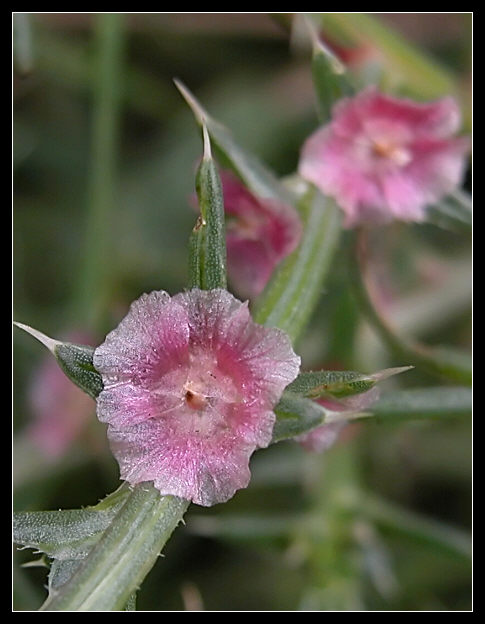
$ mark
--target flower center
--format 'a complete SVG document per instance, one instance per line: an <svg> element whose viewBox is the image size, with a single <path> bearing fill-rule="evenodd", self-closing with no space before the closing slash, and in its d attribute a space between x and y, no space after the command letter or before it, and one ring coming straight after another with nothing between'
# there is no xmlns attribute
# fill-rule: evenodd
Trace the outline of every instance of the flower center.
<svg viewBox="0 0 485 624"><path fill-rule="evenodd" d="M185 398L186 403L191 409L198 410L204 409L207 405L208 401L206 396L199 392L190 389L186 389Z"/></svg>
<svg viewBox="0 0 485 624"><path fill-rule="evenodd" d="M405 166L410 162L411 156L408 150L392 141L381 139L372 141L372 154L379 159L384 159L390 161L399 166Z"/></svg>

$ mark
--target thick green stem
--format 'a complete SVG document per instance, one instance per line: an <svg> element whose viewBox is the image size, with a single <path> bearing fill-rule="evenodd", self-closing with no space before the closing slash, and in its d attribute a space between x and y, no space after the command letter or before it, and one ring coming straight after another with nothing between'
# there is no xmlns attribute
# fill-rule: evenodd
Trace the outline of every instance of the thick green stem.
<svg viewBox="0 0 485 624"><path fill-rule="evenodd" d="M155 562L167 540L181 520L189 504L186 500L171 496L163 496L149 483L142 483L135 488L106 531L90 553L83 564L70 580L57 591L53 591L40 610L59 611L111 611L122 610L134 592L138 589Z"/></svg>
<svg viewBox="0 0 485 624"><path fill-rule="evenodd" d="M362 600L362 571L361 560L358 554L358 546L353 536L353 530L360 517L356 503L359 497L359 467L355 444L350 443L341 446L332 453L310 456L307 460L314 476L310 484L313 503L312 513L318 520L317 526L322 527L321 533L312 535L309 550L309 586L313 588L303 599L303 608L308 607L315 610L362 610L364 606Z"/></svg>
<svg viewBox="0 0 485 624"><path fill-rule="evenodd" d="M300 200L299 209L303 224L302 238L299 246L282 264L258 301L254 314L255 321L261 324L277 327L285 331L295 341L305 327L317 303L339 238L340 228L339 211L331 200L322 196L316 189L312 189Z"/></svg>
<svg viewBox="0 0 485 624"><path fill-rule="evenodd" d="M112 216L115 199L116 175L120 111L120 90L122 67L123 43L123 16L119 14L100 14L96 20L96 41L98 48L98 60L93 104L92 151L91 169L88 193L88 211L84 246L78 290L75 300L75 311L88 325L95 326L98 322L107 297L107 287L110 269Z"/></svg>

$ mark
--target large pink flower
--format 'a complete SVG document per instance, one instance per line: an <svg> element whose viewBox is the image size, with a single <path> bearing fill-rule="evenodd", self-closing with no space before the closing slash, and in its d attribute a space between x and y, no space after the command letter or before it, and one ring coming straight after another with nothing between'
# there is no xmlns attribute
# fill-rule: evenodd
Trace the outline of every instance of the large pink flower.
<svg viewBox="0 0 485 624"><path fill-rule="evenodd" d="M350 227L363 222L381 223L394 219L406 221L420 221L424 219L426 206L435 202L459 185L462 180L469 143L466 137L451 138L460 126L460 113L455 101L449 97L430 103L419 103L382 94L370 87L354 97L342 100L334 108L333 120L310 136L304 144L299 165L300 175L336 199L346 215L346 226Z"/></svg>
<svg viewBox="0 0 485 624"><path fill-rule="evenodd" d="M297 247L300 240L302 228L297 212L290 206L276 200L256 197L231 174L223 171L221 177L223 189L225 211L227 219L227 258L229 278L239 294L244 297L252 297L260 294L269 280L276 266Z"/></svg>
<svg viewBox="0 0 485 624"><path fill-rule="evenodd" d="M171 297L162 291L143 295L133 303L127 315L94 354L94 365L103 377L104 389L98 397L98 417L109 425L108 435L112 449L120 465L122 478L133 484L151 480L162 494L172 494L206 506L229 500L237 489L246 487L250 479L249 458L255 449L269 444L275 419L273 409L284 389L298 375L300 359L294 354L288 337L282 331L257 325L252 321L247 306L223 290L203 291L196 289Z"/></svg>

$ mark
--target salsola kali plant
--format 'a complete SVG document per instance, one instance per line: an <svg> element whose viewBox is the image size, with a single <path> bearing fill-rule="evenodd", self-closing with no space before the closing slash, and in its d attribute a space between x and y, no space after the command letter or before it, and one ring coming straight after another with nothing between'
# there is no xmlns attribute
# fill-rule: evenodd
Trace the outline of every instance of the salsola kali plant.
<svg viewBox="0 0 485 624"><path fill-rule="evenodd" d="M469 145L467 138L453 137L459 126L459 108L451 98L423 104L381 93L373 87L356 92L342 66L314 36L313 71L323 125L303 144L296 182L286 184L236 143L229 132L211 117L183 84L176 82L203 131L203 155L195 178L199 215L189 241L189 283L186 291L172 296L162 290L140 295L125 317L97 348L55 340L21 323L16 323L48 347L65 375L95 401L98 419L107 425L108 442L120 468L121 488L96 505L78 510L16 513L13 534L17 543L44 552L50 560L49 595L41 610L133 610L135 594L190 504L208 506L223 503L250 484L249 459L255 450L291 438L311 451L323 451L333 444L346 424L359 418L404 419L468 412L470 399L466 388L417 389L380 396L379 382L415 366L467 383L470 372L462 360L401 338L389 327L374 304L364 281L362 223L368 228L394 220L426 221L433 210L440 212L440 201L461 184ZM300 371L301 361L294 349L316 305L338 241L343 219L345 228L354 228L354 255L350 260L358 300L386 342L403 357L402 367L366 374L353 371ZM233 290L250 301L240 301L227 290L226 265ZM223 157L226 169L220 175L211 151Z"/></svg>

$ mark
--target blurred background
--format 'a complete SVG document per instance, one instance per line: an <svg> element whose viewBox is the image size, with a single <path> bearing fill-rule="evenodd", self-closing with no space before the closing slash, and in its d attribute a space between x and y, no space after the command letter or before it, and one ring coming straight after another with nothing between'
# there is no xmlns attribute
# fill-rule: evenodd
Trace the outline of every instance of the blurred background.
<svg viewBox="0 0 485 624"><path fill-rule="evenodd" d="M214 117L233 130L236 140L284 177L295 171L302 142L317 126L307 39L300 18L285 14L15 14L14 23L13 164L14 318L57 338L97 346L141 293L160 288L176 294L187 283L187 240L195 218L190 202L201 141L193 117L174 86L173 77L183 80ZM138 610L469 610L471 606L471 563L463 545L471 527L471 422L461 419L380 426L370 422L349 427L340 441L324 455L310 454L293 442L281 443L253 455L251 485L226 504L207 509L193 505L138 594ZM55 363L31 337L14 330L13 502L16 510L73 508L93 504L119 486L117 465L107 450L105 428L95 418L94 403L58 374ZM471 131L471 14L393 14L318 14L322 35L362 84L375 81L393 92L428 100L452 93L462 104L465 133ZM468 348L471 340L470 234L429 225L412 226L395 224L375 239L376 277L387 313L400 329L430 344L442 343ZM406 365L391 355L361 318L350 294L343 264L344 238L311 326L297 346L306 368L349 369L371 372L387 366ZM45 598L46 567L23 568L33 553L14 551L14 610L36 610ZM442 382L414 370L386 383L385 389L438 385Z"/></svg>

